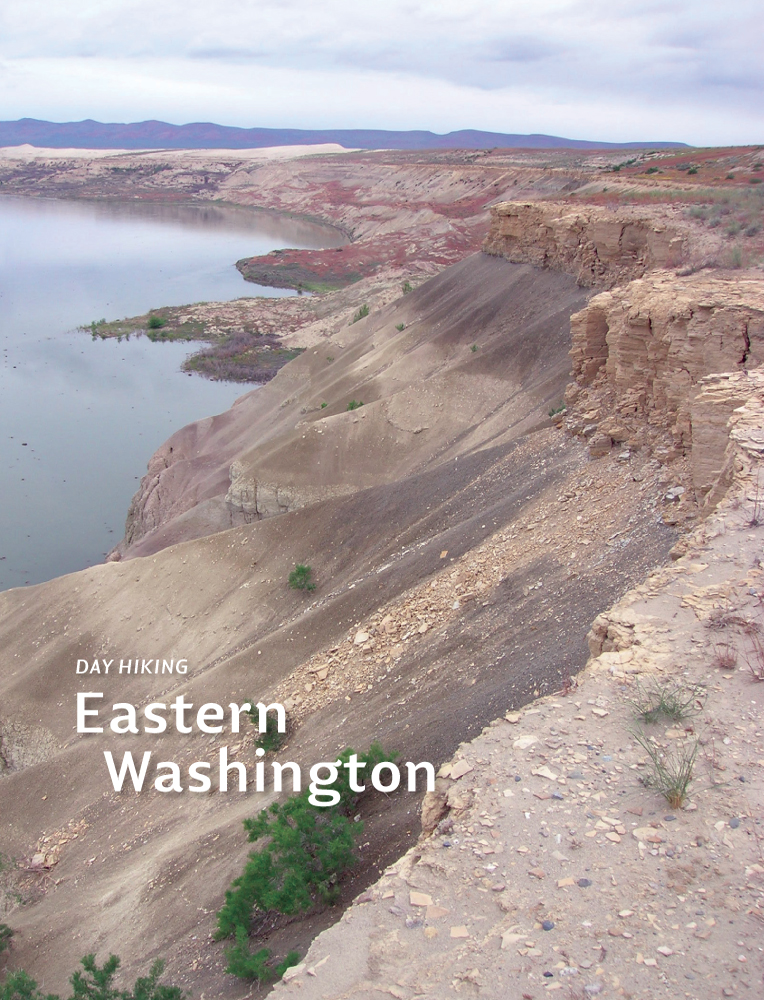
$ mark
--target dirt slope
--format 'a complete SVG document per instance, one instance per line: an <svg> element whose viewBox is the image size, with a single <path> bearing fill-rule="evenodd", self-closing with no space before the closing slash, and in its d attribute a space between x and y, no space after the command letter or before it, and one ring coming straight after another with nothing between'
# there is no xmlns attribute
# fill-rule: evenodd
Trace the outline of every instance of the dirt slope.
<svg viewBox="0 0 764 1000"><path fill-rule="evenodd" d="M346 328L298 357L270 383L240 400L228 413L184 427L155 454L130 510L122 555L146 554L172 542L404 477L485 446L513 440L546 420L547 410L560 404L568 370L569 315L585 301L582 291L566 276L510 265L478 253L391 304ZM363 408L347 412L352 400L363 402Z"/></svg>
<svg viewBox="0 0 764 1000"><path fill-rule="evenodd" d="M436 278L386 311L352 326L333 363L309 353L227 414L180 434L177 479L159 491L174 498L160 527L143 539L148 555L100 566L33 588L0 594L2 727L9 764L0 778L3 853L20 860L6 898L23 900L8 917L17 931L12 960L58 989L84 951L119 950L128 976L156 954L168 957L171 975L200 994L240 996L241 987L222 973L222 947L208 940L224 891L247 854L240 822L268 800L264 795L112 792L101 751L155 748L155 760L215 760L221 743L252 764L252 741L235 737L74 735L75 691L104 690L105 702L167 700L184 691L193 704L280 695L290 704L296 726L288 756L307 765L348 744L363 748L376 736L408 759L441 762L508 704L520 704L539 689L553 690L584 661L587 623L664 557L674 538L654 508L651 474L638 483L624 468L593 475L584 446L572 444L546 416L566 382L569 314L584 301L571 278L477 256ZM197 514L204 502L176 514L186 495L222 507L235 457L297 493L306 461L330 463L320 486L348 482L353 491L211 535ZM362 807L369 835L361 866L345 892L352 895L417 836L416 801L406 795ZM188 678L77 678L76 659L187 656ZM267 942L281 954L339 915L331 910L304 923L278 929ZM286 575L297 560L312 564L320 587L310 602L286 588ZM329 665L324 682L306 681L305 670L318 659ZM354 641L363 623L377 638L364 649ZM498 533L504 536L500 557L481 547ZM361 411L341 410L352 396L364 398ZM341 447L332 459L331 433Z"/></svg>

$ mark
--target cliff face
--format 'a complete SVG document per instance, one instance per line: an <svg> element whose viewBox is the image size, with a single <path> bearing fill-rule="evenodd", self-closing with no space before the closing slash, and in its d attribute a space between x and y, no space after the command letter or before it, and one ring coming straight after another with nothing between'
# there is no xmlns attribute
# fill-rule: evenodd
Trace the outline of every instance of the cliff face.
<svg viewBox="0 0 764 1000"><path fill-rule="evenodd" d="M516 263L527 263L575 275L580 286L609 287L641 276L651 269L678 266L690 257L689 232L678 220L674 226L658 219L647 210L619 207L617 211L590 205L574 207L567 203L548 202L534 203L504 202L492 208L490 229L483 246L485 252L505 258Z"/></svg>
<svg viewBox="0 0 764 1000"><path fill-rule="evenodd" d="M750 395L745 375L764 361L764 278L700 273L680 278L664 270L595 296L583 310L571 317L573 379L566 392L568 429L588 439L591 456L598 457L618 445L626 457L635 451L664 463L690 458L689 481L698 499L703 499L716 481L727 440L727 418ZM722 381L713 373L729 373Z"/></svg>

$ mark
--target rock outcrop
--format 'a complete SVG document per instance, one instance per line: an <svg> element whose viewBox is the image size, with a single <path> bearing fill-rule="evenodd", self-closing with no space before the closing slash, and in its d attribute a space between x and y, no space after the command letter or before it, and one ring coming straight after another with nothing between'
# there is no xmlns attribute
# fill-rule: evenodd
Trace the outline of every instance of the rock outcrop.
<svg viewBox="0 0 764 1000"><path fill-rule="evenodd" d="M609 287L640 277L650 270L677 266L688 259L690 251L689 232L679 223L669 225L646 210L619 206L616 210L590 205L580 207L558 202L505 202L492 207L490 229L483 246L485 252L519 263L525 263L573 274L582 286Z"/></svg>
<svg viewBox="0 0 764 1000"><path fill-rule="evenodd" d="M692 455L692 484L699 497L705 497L718 477L728 438L726 426L731 412L750 396L745 375L764 361L764 280L757 276L711 276L704 272L681 278L662 270L621 287L597 294L583 310L571 317L573 379L566 392L568 429L587 438L592 456L604 454L615 444L630 452L638 449L664 463ZM709 378L718 373L729 373L724 379Z"/></svg>

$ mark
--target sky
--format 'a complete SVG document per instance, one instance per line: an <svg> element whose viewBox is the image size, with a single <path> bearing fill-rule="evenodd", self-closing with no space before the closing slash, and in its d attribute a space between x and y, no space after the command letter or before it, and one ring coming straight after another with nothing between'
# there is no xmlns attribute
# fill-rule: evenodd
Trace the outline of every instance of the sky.
<svg viewBox="0 0 764 1000"><path fill-rule="evenodd" d="M465 127L515 133L542 133L606 141L675 140L697 145L764 143L764 8L761 0L607 0L207 0L4 0L0 9L0 119L134 121L158 119L179 124L201 120L246 127L429 129L441 133Z"/></svg>

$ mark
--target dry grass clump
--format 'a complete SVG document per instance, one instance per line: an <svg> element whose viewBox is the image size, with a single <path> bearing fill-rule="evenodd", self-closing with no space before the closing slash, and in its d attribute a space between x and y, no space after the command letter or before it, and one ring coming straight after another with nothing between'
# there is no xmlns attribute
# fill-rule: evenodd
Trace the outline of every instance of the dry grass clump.
<svg viewBox="0 0 764 1000"><path fill-rule="evenodd" d="M693 776L698 747L698 740L684 743L670 750L665 750L642 732L634 732L634 738L647 755L646 771L642 779L646 787L653 788L663 796L671 808L678 809L685 803Z"/></svg>
<svg viewBox="0 0 764 1000"><path fill-rule="evenodd" d="M705 692L702 688L694 686L689 687L671 682L664 683L654 682L651 687L643 688L637 681L635 697L629 701L638 720L645 723L657 723L661 717L677 722L695 715L702 710L706 696Z"/></svg>
<svg viewBox="0 0 764 1000"><path fill-rule="evenodd" d="M731 642L727 642L714 645L714 663L719 669L728 670L734 670L738 661L738 653L736 648Z"/></svg>
<svg viewBox="0 0 764 1000"><path fill-rule="evenodd" d="M753 679L758 682L764 682L764 642L758 629L751 629L747 635L749 647L744 653L745 658Z"/></svg>

